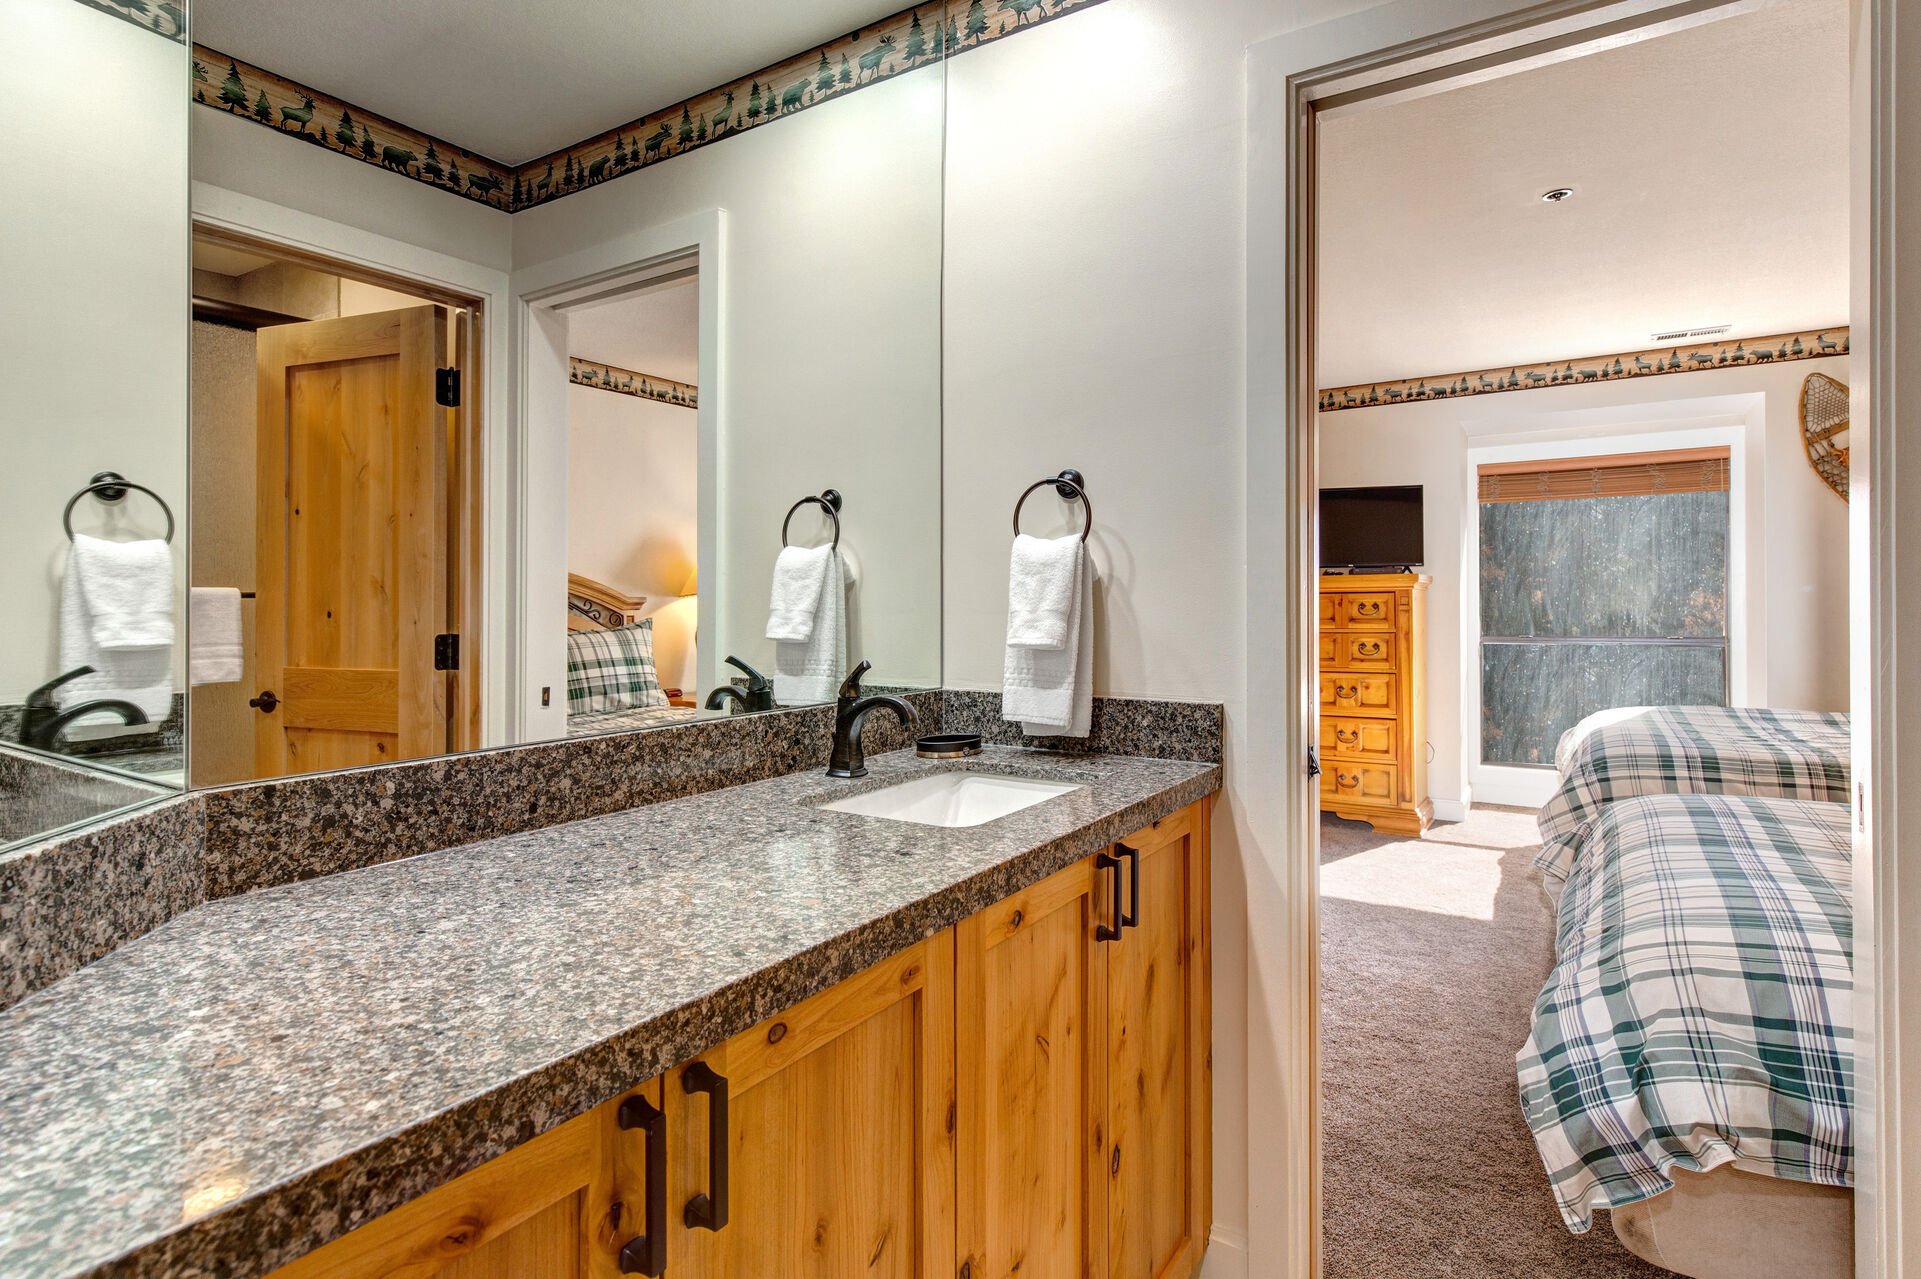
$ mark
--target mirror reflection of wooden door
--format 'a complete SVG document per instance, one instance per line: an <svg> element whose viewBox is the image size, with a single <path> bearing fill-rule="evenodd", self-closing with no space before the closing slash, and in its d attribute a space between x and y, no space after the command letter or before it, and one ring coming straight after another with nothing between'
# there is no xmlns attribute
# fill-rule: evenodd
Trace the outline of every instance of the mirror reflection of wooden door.
<svg viewBox="0 0 1921 1279"><path fill-rule="evenodd" d="M446 472L447 411L436 402L436 370L446 364L447 331L438 307L422 307L264 328L257 335L259 521L258 526L255 733L256 770L261 778L440 754L449 748L448 675L435 669L435 638L448 630Z"/></svg>

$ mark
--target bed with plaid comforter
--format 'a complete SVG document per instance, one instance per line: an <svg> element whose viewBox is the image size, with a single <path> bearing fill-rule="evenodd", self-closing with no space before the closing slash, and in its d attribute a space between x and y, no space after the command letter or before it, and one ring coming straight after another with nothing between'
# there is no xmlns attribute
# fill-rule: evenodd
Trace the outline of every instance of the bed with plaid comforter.
<svg viewBox="0 0 1921 1279"><path fill-rule="evenodd" d="M1569 875L1581 853L1588 828L1610 802L1646 795L1703 793L1771 797L1824 802L1847 802L1850 797L1850 740L1847 714L1751 708L1679 706L1652 708L1629 719L1592 728L1567 752L1556 791L1537 816L1543 845L1535 860L1551 887Z"/></svg>
<svg viewBox="0 0 1921 1279"><path fill-rule="evenodd" d="M1557 928L1557 961L1534 1007L1531 1036L1516 1057L1522 1104L1564 1221L1574 1234L1589 1229L1592 1210L1634 1203L1671 1189L1671 1168L1705 1172L1723 1164L1784 1179L1838 1186L1852 1185L1851 859L1847 805L1721 795L1672 795L1612 803L1590 831L1591 844L1565 885Z"/></svg>

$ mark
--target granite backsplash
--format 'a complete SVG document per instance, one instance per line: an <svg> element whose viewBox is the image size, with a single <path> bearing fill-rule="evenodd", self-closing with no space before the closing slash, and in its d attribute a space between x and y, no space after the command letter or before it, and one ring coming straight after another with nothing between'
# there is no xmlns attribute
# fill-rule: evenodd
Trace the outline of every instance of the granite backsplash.
<svg viewBox="0 0 1921 1279"><path fill-rule="evenodd" d="M9 1005L188 909L214 899L826 766L835 709L821 706L753 716L731 716L665 727L215 789L157 803L117 821L0 853L0 1008ZM922 715L913 733L883 715L868 719L865 749L874 755L907 747L919 733L977 731L991 743L1054 751L1220 762L1224 711L1219 705L1097 697L1089 739L1030 738L1000 720L999 693L925 689L905 696Z"/></svg>

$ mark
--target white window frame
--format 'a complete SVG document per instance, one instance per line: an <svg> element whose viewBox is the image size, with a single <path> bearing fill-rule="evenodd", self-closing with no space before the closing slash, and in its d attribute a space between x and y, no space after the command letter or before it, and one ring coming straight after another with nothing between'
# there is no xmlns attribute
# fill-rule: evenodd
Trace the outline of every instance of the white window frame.
<svg viewBox="0 0 1921 1279"><path fill-rule="evenodd" d="M1618 455L1623 453L1718 447L1730 450L1729 547L1727 614L1728 695L1731 706L1765 704L1764 602L1757 522L1762 503L1750 499L1758 487L1748 465L1764 456L1759 446L1765 430L1765 396L1753 393L1715 398L1717 411L1702 412L1704 401L1664 401L1635 406L1528 415L1525 425L1512 417L1465 424L1469 445L1463 479L1460 617L1462 759L1466 762L1465 801L1538 808L1549 800L1557 778L1553 770L1487 763L1482 756L1482 708L1478 467L1484 464Z"/></svg>

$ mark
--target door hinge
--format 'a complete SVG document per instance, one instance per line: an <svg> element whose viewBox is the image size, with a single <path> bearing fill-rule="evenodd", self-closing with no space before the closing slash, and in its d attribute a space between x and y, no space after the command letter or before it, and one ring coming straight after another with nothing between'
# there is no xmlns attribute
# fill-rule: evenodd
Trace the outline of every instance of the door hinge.
<svg viewBox="0 0 1921 1279"><path fill-rule="evenodd" d="M436 403L445 407L459 407L461 402L461 371L457 368L448 367L436 369L435 394Z"/></svg>
<svg viewBox="0 0 1921 1279"><path fill-rule="evenodd" d="M452 671L460 669L460 636L455 633L444 633L436 636L434 642L434 670L439 671Z"/></svg>
<svg viewBox="0 0 1921 1279"><path fill-rule="evenodd" d="M1322 773L1322 768L1318 758L1318 753L1314 748L1310 748L1307 757L1307 776L1311 778L1319 777Z"/></svg>

